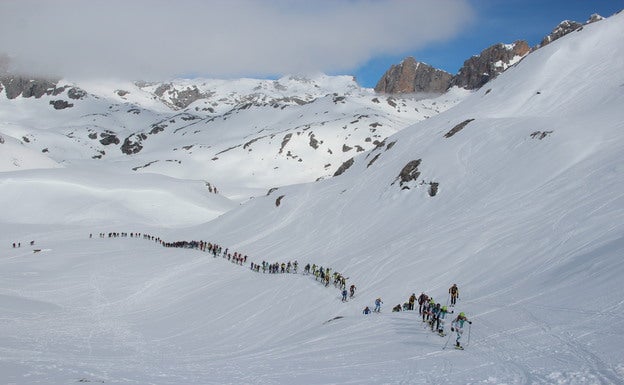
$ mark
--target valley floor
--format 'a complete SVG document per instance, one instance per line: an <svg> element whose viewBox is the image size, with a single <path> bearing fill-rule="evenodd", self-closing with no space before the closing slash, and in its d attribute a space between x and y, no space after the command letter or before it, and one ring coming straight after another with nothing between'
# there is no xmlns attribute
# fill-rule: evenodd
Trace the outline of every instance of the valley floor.
<svg viewBox="0 0 624 385"><path fill-rule="evenodd" d="M243 267L196 250L165 248L143 238L89 238L84 229L38 229L35 247L23 240L21 248L11 248L12 239L4 239L0 262L0 376L6 384L70 384L79 382L133 384L327 384L331 383L474 384L624 384L624 338L619 331L623 327L621 297L596 300L600 305L577 302L565 292L558 299L544 293L524 298L503 287L488 296L471 297L470 288L465 288L457 307L473 321L469 335L464 335L466 350L460 351L444 346L448 339L427 330L415 311L391 313L393 304L405 302L410 294L385 299L381 314L362 315L362 309L378 296L366 287L359 287L355 298L342 304L339 291L331 285L327 289L311 277L300 274L270 275L249 271L249 262ZM431 293L443 299L444 292ZM301 267L310 261L299 261Z"/></svg>

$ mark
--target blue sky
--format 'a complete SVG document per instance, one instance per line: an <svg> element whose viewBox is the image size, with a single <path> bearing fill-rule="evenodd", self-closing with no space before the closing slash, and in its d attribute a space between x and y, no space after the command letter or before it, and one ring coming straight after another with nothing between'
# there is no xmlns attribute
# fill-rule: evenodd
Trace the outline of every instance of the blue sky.
<svg viewBox="0 0 624 385"><path fill-rule="evenodd" d="M373 87L388 68L408 56L455 74L466 59L497 43L510 43L516 40L527 40L531 46L535 45L561 21L567 19L583 22L594 12L607 17L624 7L623 0L133 0L0 0L0 53L10 57L11 70L28 75L60 76L75 80L82 78L112 78L130 80L166 81L177 77L238 78L242 77L275 78L286 75L306 75L319 73L353 75L364 87Z"/></svg>
<svg viewBox="0 0 624 385"><path fill-rule="evenodd" d="M390 66L398 63L407 56L414 56L416 60L424 62L453 74L457 73L465 60L496 43L511 43L516 40L527 40L530 46L536 45L557 25L564 20L585 22L593 12L607 17L624 8L624 0L470 0L469 3L475 12L474 19L459 35L444 42L435 42L421 49L396 55L387 55L374 58L365 65L353 71L360 85L372 88Z"/></svg>

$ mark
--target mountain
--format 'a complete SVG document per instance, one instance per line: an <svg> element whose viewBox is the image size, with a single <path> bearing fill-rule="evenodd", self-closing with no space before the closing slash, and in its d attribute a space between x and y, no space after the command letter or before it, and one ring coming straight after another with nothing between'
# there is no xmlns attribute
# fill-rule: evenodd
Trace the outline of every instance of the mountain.
<svg viewBox="0 0 624 385"><path fill-rule="evenodd" d="M399 64L392 66L382 77L374 88L377 93L415 93L419 92L432 93L442 93L446 91L453 76L444 71L436 69L431 66L424 63L417 62L413 57L408 57Z"/></svg>
<svg viewBox="0 0 624 385"><path fill-rule="evenodd" d="M362 298L340 308L337 294L316 321L342 316L330 329L329 341L312 342L305 329L322 339L327 333L316 329L306 310L321 311L307 300L290 316L297 319L296 350L282 356L293 367L323 367L318 361L306 362L321 350L339 367L328 379L338 382L352 378L372 378L371 382L403 382L460 383L614 383L623 382L621 337L596 325L616 324L624 293L619 282L624 270L621 260L624 207L621 197L623 148L621 75L618 69L624 64L624 47L618 42L624 31L624 15L617 15L557 41L533 53L451 109L405 129L387 139L385 145L356 157L350 167L337 177L313 184L282 188L199 228L195 235L207 234L273 262L288 256L344 272L362 291ZM444 305L448 287L455 282L460 286L460 309L473 319L469 354L460 355L443 351L444 340L423 330L419 319L409 312L389 314L367 320L360 311L378 297L384 298L384 310L406 301L411 293L427 292ZM290 287L290 294L306 298L307 289ZM287 342L271 344L271 349L286 348ZM586 312L587 302L600 311ZM268 352L259 356L270 361L274 358ZM441 369L452 364L453 370Z"/></svg>
<svg viewBox="0 0 624 385"><path fill-rule="evenodd" d="M529 53L530 49L526 41L517 41L512 44L496 44L486 49L479 54L468 59L453 78L450 85L472 90L480 88L486 83L497 76L511 66L516 63Z"/></svg>
<svg viewBox="0 0 624 385"><path fill-rule="evenodd" d="M460 93L450 94L434 99L415 96L397 97L382 97L367 89L361 89L351 77L318 76L314 78L287 77L277 80L242 79L229 81L204 79L180 80L164 83L120 82L77 83L66 80L31 79L7 74L0 81L4 88L0 101L2 120L0 133L18 140L31 150L40 152L49 158L50 162L63 164L94 161L114 162L119 168L137 173L154 172L174 177L205 180L236 196L240 194L231 188L255 189L254 195L275 186L273 180L287 180L287 184L305 182L331 176L342 163L358 153L374 148L387 137L414 122L433 116L457 103L464 96Z"/></svg>
<svg viewBox="0 0 624 385"><path fill-rule="evenodd" d="M459 383L616 384L624 382L624 338L619 331L624 294L620 279L624 273L623 127L624 47L624 14L618 14L565 36L531 53L477 91L463 93L459 88L426 103L435 109L448 100L448 108L401 127L368 150L350 154L341 167L309 173L329 176L306 183L293 183L292 174L264 169L271 176L237 180L250 166L244 145L217 155L225 164L209 159L178 158L182 163L164 161L183 143L205 144L214 136L220 148L257 137L258 121L268 133L301 125L300 115L323 122L351 117L354 111L376 105L389 121L407 120L424 101L392 99L347 88L352 79L323 77L310 82L287 78L277 82L289 90L301 87L308 92L277 92L269 81L270 100L319 91L307 104L280 102L277 107L247 100L249 80L215 83L177 81L160 96L152 91L161 85L60 82L86 91L84 99L68 100L67 90L57 95L0 100L2 146L8 145L25 160L35 153L57 161L46 168L0 172L0 193L5 203L0 220L0 305L2 309L0 370L6 382L18 384L115 383L194 384L221 383L312 384L341 383ZM437 336L415 311L389 310L423 291L442 304L448 303L448 287L459 285L459 302L444 324L448 333L451 319L464 311L470 321L460 339L466 350L450 349L457 335ZM300 271L308 263L338 272L357 287L355 297L342 303L339 289ZM277 186L243 202L232 193L211 193L202 166L232 184L232 190L243 195L247 186ZM194 247L188 240L210 241L249 258L241 266L225 255L213 256ZM294 262L299 261L299 273L272 274L252 271L250 264ZM113 130L120 143L109 137L113 149L92 160L93 149L102 139L100 126ZM286 136L280 134L250 152L278 153ZM218 96L205 105L201 98L182 108L196 94L207 94L212 88ZM378 297L384 301L380 314L361 314ZM128 155L120 149L128 137L143 148ZM129 166L149 159L160 161L135 171ZM49 101L64 100L74 106L58 110ZM97 131L96 140L83 135L86 125ZM194 133L195 119L211 132ZM343 141L342 135L331 140L332 148ZM251 107L238 108L241 96ZM160 132L154 121L168 125ZM332 132L344 132L340 123Z"/></svg>
<svg viewBox="0 0 624 385"><path fill-rule="evenodd" d="M384 74L375 87L375 91L382 93L396 94L416 92L426 92L441 93L454 86L470 90L478 89L516 63L534 50L544 46L574 31L582 29L583 25L589 24L603 19L601 15L593 14L585 24L567 20L560 23L550 34L543 38L540 44L532 49L526 41L519 40L511 44L505 44L501 43L490 46L477 55L473 56L465 61L457 74L451 75L446 72L417 61L412 57L408 57L400 64L391 66Z"/></svg>
<svg viewBox="0 0 624 385"><path fill-rule="evenodd" d="M583 24L575 21L565 20L560 23L557 27L555 27L551 33L543 38L538 47L542 47L574 31L581 30L584 24L587 24L588 24L605 19L603 17L597 14L594 14Z"/></svg>
<svg viewBox="0 0 624 385"><path fill-rule="evenodd" d="M412 57L408 57L398 65L394 65L384 74L375 87L375 91L381 93L397 94L419 92L442 93L454 86L470 90L476 90L530 53L530 49L526 41L517 41L512 44L496 44L484 50L479 54L467 59L455 76L424 63L418 62Z"/></svg>

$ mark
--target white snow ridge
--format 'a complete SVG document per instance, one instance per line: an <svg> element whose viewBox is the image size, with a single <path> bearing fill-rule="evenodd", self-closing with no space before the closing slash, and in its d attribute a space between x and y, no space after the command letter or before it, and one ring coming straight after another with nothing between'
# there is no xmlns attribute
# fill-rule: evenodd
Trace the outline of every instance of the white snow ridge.
<svg viewBox="0 0 624 385"><path fill-rule="evenodd" d="M478 91L469 94L457 89L436 98L391 97L360 88L347 77L287 78L278 80L175 81L170 84L69 84L87 91L83 99L67 99L74 106L57 110L49 103L67 93L36 98L0 98L0 240L0 383L12 384L434 384L624 384L624 284L624 62L624 13L589 25L535 51ZM448 288L456 282L460 291L455 313L446 317L446 338L432 332L417 311L390 311L423 291L443 305L448 304ZM354 297L343 303L339 289L303 273L308 262L341 274L357 288ZM466 350L454 350L455 334L450 332L450 320L464 311L469 321L460 340ZM296 262L298 273L263 273L262 262ZM203 241L221 245L232 257L201 250L207 245L174 241ZM380 313L362 314L379 296L384 301ZM204 95L186 105L188 95Z"/></svg>

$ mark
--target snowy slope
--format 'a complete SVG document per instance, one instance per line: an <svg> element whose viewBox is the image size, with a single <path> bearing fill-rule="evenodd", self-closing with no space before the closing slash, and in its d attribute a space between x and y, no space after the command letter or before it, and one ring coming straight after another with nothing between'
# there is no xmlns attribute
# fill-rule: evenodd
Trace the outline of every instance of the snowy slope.
<svg viewBox="0 0 624 385"><path fill-rule="evenodd" d="M19 141L11 137L4 135L0 132L0 172L19 170L24 170L36 168L52 168L59 167L58 164L43 154L37 152L27 148Z"/></svg>
<svg viewBox="0 0 624 385"><path fill-rule="evenodd" d="M72 163L63 169L0 173L0 195L10 191L16 207L1 219L0 288L1 323L0 372L7 382L22 384L63 384L81 381L131 384L325 384L330 383L489 384L619 384L624 382L624 339L620 332L624 290L620 282L624 269L623 120L624 15L620 14L587 26L536 51L493 81L449 110L395 133L370 152L362 152L341 175L312 183L288 186L291 177L274 178L277 190L232 209L224 201L202 197L202 182L176 181L156 175L122 173L114 162L102 164L102 180L97 183L86 177L89 163ZM338 291L301 274L263 274L193 249L165 248L143 237L99 238L98 232L143 232L170 241L203 239L249 256L249 263L299 261L300 266L313 262L343 273L358 289L355 298L343 304ZM427 331L415 312L390 313L391 307L424 290L444 305L452 282L461 288L457 311L464 311L473 323L462 339L467 350L442 349L447 340ZM92 197L104 205L98 222L82 222L71 213L80 205L61 197L69 192L48 194L42 201L56 204L49 217L20 221L19 210L27 210L16 197L29 191L28 180L38 180L38 189L48 191L63 177L92 189ZM114 201L108 193L113 183L135 191L152 191L164 183L172 193L164 198L175 207L198 206L198 213L140 209L141 216L123 212L106 215ZM365 316L360 312L379 296L385 301L381 314ZM222 204L226 214L198 226L205 211ZM116 202L129 207L138 204L134 194L123 192ZM334 103L331 96L303 106ZM234 173L238 157L226 153ZM164 228L161 216L171 217L171 227Z"/></svg>

